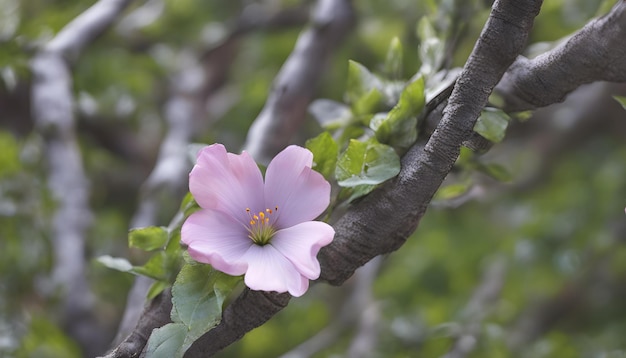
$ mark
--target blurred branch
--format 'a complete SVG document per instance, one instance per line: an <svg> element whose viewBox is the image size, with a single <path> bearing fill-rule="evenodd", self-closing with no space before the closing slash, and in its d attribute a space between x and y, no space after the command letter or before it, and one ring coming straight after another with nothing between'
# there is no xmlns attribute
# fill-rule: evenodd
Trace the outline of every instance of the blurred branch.
<svg viewBox="0 0 626 358"><path fill-rule="evenodd" d="M274 155L288 145L297 130L306 118L307 108L312 99L324 69L332 53L336 49L352 27L354 22L353 8L350 0L318 0L310 28L300 35L294 49L285 62L274 81L272 88L264 107L250 128L244 148L259 162L267 164Z"/></svg>
<svg viewBox="0 0 626 358"><path fill-rule="evenodd" d="M303 18L296 16L296 9L289 9L285 12L267 13L253 24L244 19L236 21L238 25L223 42L200 55L197 62L180 71L170 82L170 95L164 106L164 114L169 128L160 147L159 155L153 170L142 187L139 206L131 222L131 227L141 227L157 225L162 213L162 201L179 203L185 191L190 164L188 157L188 145L199 127L206 127L207 121L206 102L226 83L229 70L234 61L241 36L257 28L273 28L295 23ZM166 317L160 317L152 312L155 308L141 312L141 307L152 280L144 277L138 277L129 293L126 308L114 344L126 339L112 352L106 357L124 357L131 347L140 352L145 345L152 329L158 327L169 320L169 310L158 308L161 312L165 312ZM168 300L161 300L161 305L172 305ZM291 17L289 21L284 21L288 13ZM138 334L140 328L148 331Z"/></svg>
<svg viewBox="0 0 626 358"><path fill-rule="evenodd" d="M507 345L513 353L518 352L527 347L548 332L565 319L573 319L580 316L597 314L597 310L588 309L588 306L593 304L594 296L602 295L606 297L596 304L604 307L609 305L609 300L614 300L619 306L623 303L625 280L624 272L617 272L609 266L615 262L620 260L619 253L626 241L626 221L620 218L617 222L612 224L613 243L599 252L588 252L587 254L592 257L589 268L583 271L576 277L563 284L552 296L544 298L531 307L522 312L509 330L507 337Z"/></svg>
<svg viewBox="0 0 626 358"><path fill-rule="evenodd" d="M364 357L372 354L373 350L377 346L378 336L378 324L380 320L380 315L379 304L375 300L373 293L373 285L379 273L383 257L377 256L371 260L357 271L355 273L354 277L356 281L352 294L353 308L357 323L357 329L347 353L346 357L357 358Z"/></svg>
<svg viewBox="0 0 626 358"><path fill-rule="evenodd" d="M382 262L382 257L377 257L355 272L354 276L344 285L336 289L349 293L337 311L337 316L324 328L312 337L280 357L283 358L300 358L309 357L328 347L337 341L345 331L353 328L357 324L357 330L347 354L348 357L362 357L373 348L376 342L377 334L376 323L378 319L378 307L372 296L372 286L380 270Z"/></svg>
<svg viewBox="0 0 626 358"><path fill-rule="evenodd" d="M563 103L539 109L533 113L533 121L523 124L528 128L519 128L523 131L532 133L532 139L525 136L521 140L533 142L531 150L537 152L534 156L538 159L532 162L529 170L524 170L525 174L515 181L514 190L528 191L545 182L546 178L552 174L556 162L576 148L580 148L587 142L605 133L611 136L615 136L618 141L626 140L626 126L623 109L610 95L618 93L626 93L626 84L619 84L603 82L597 82L592 84L583 86L571 93ZM518 141L512 140L502 144L506 146L514 146Z"/></svg>
<svg viewBox="0 0 626 358"><path fill-rule="evenodd" d="M476 347L482 326L482 322L498 299L504 282L506 271L506 264L503 258L499 258L491 263L484 272L482 281L475 290L470 300L463 311L463 317L468 320L464 322L460 332L450 351L443 358L463 358L469 355Z"/></svg>
<svg viewBox="0 0 626 358"><path fill-rule="evenodd" d="M78 58L81 52L116 20L130 0L104 0L97 3L77 17L65 27L35 55L30 64L33 78L31 98L33 118L37 129L45 140L45 150L48 167L48 184L52 195L57 204L53 220L52 246L54 253L53 285L61 288L63 305L63 319L70 335L80 343L87 355L93 355L106 344L106 337L98 333L98 323L92 308L94 299L85 276L86 269L85 256L85 236L92 219L88 203L89 197L89 183L83 168L81 155L75 135L75 122L73 108L72 79L70 67Z"/></svg>
<svg viewBox="0 0 626 358"><path fill-rule="evenodd" d="M505 98L505 109L511 112L529 110L562 101L566 95L583 84L599 81L621 82L626 81L626 45L623 40L626 36L626 2L618 1L609 14L589 23L561 45L550 51L531 59L520 56L510 68L495 90Z"/></svg>
<svg viewBox="0 0 626 358"><path fill-rule="evenodd" d="M170 95L164 107L168 130L160 148L160 152L153 170L142 187L139 206L131 222L131 227L144 227L158 224L163 201L179 202L185 190L190 165L187 155L188 146L194 134L206 127L207 121L206 102L226 83L229 70L234 61L241 36L258 28L272 29L299 23L303 19L301 8L266 13L262 16L257 16L253 23L244 16L237 21L237 25L224 41L201 54L198 61L181 70L170 82ZM129 293L126 308L114 344L120 344L105 357L127 357L139 354L143 350L152 330L168 322L171 305L170 299L157 299L141 313L141 307L152 280L144 277L138 277Z"/></svg>
<svg viewBox="0 0 626 358"><path fill-rule="evenodd" d="M319 256L323 271L320 279L340 286L356 269L380 254L390 252L400 247L417 226L431 199L457 158L462 142L471 136L473 126L489 95L506 70L523 49L535 16L539 11L542 1L506 1L496 1L491 15L463 71L451 96L442 121L428 143L416 143L404 157L400 174L394 179L386 183L352 207L335 225L336 235L332 244L322 249ZM262 324L287 304L289 295L248 291L226 309L221 323L194 343L185 356L190 357L206 356L216 352L238 339L249 330ZM273 304L269 298L280 299L280 304ZM246 314L254 311L262 313L258 316Z"/></svg>

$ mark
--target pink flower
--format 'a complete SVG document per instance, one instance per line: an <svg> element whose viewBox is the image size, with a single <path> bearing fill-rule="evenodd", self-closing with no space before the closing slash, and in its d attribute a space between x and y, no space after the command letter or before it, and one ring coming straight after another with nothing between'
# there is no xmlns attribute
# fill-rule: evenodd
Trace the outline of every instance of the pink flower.
<svg viewBox="0 0 626 358"><path fill-rule="evenodd" d="M264 181L261 173L251 156L245 152L240 155L228 153L223 145L215 144L202 149L198 155L196 164L190 174L189 188L201 209L191 215L182 226L181 234L182 242L188 245L188 252L194 260L212 265L216 269L231 275L245 275L245 284L253 290L287 292L296 297L305 293L311 280L317 279L320 274L320 266L316 257L320 249L331 242L334 236L334 229L324 222L312 221L328 207L330 198L330 186L322 175L311 169L313 154L306 149L296 146L290 146L277 155L268 166Z"/></svg>

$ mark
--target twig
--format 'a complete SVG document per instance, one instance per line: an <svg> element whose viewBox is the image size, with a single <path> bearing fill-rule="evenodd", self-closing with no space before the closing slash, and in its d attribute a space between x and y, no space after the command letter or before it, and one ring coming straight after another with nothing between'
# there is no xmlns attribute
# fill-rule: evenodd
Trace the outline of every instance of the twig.
<svg viewBox="0 0 626 358"><path fill-rule="evenodd" d="M72 86L70 67L78 58L81 52L114 22L130 1L126 0L107 0L100 1L84 12L66 26L34 56L31 62L31 68L33 77L32 92L32 113L36 127L45 140L46 152L49 176L48 185L57 205L53 220L53 231L52 235L54 256L53 284L62 289L63 317L69 333L80 343L87 354L92 355L100 349L104 348L106 337L94 333L98 324L95 315L91 310L94 299L85 276L86 269L85 258L85 239L86 231L91 224L92 216L88 203L89 183L84 172L80 150L75 137Z"/></svg>
<svg viewBox="0 0 626 358"><path fill-rule="evenodd" d="M306 116L308 106L312 99L326 64L333 52L345 37L352 26L354 21L351 0L318 0L311 27L300 35L294 49L285 62L274 81L271 91L264 107L250 128L244 148L259 162L267 164L273 156L289 144L297 129L300 128Z"/></svg>

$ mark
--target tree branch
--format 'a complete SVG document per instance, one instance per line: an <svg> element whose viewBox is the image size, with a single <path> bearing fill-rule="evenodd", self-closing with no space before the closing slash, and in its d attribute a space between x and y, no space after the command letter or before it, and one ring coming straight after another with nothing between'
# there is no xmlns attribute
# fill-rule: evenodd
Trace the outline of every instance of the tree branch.
<svg viewBox="0 0 626 358"><path fill-rule="evenodd" d="M94 299L85 276L85 236L92 219L88 203L89 191L89 183L83 168L81 154L75 136L75 122L73 108L72 79L70 67L87 45L112 24L130 2L129 0L108 0L98 2L67 25L47 44L35 55L30 64L33 78L32 89L32 113L37 129L45 140L45 150L49 172L48 185L57 205L53 220L53 231L52 235L54 256L53 284L62 289L63 317L69 333L80 343L87 355L93 355L105 346L107 338L93 332L98 332L98 322L91 310Z"/></svg>
<svg viewBox="0 0 626 358"><path fill-rule="evenodd" d="M542 1L496 1L489 19L457 82L439 125L428 142L414 145L402 158L402 168L398 176L384 184L350 209L335 225L336 235L332 244L322 249L319 256L322 267L321 279L337 286L350 277L356 268L378 255L396 250L416 228L430 201L457 159L461 144L472 135L474 124L495 85L512 62L523 49L534 18L539 11Z"/></svg>
<svg viewBox="0 0 626 358"><path fill-rule="evenodd" d="M287 146L295 133L305 119L308 106L311 101L324 68L331 55L352 27L354 21L351 0L319 0L312 21L311 27L300 35L294 49L282 67L274 81L271 92L264 107L249 130L247 139L244 147L258 162L267 164L274 155Z"/></svg>
<svg viewBox="0 0 626 358"><path fill-rule="evenodd" d="M612 9L610 13L589 23L560 46L533 59L529 59L520 56L505 75L495 90L505 98L505 109L511 112L528 110L563 101L566 95L583 84L599 81L621 82L626 81L626 47L624 40L626 36L626 1L620 0Z"/></svg>
<svg viewBox="0 0 626 358"><path fill-rule="evenodd" d="M352 275L356 269L376 256L399 248L417 226L430 200L453 165L459 153L461 143L471 135L473 126L491 91L506 70L523 49L534 18L538 14L542 1L538 0L514 1L513 0L496 1L490 17L455 87L440 125L427 144L417 142L404 157L400 174L351 208L335 225L336 235L332 244L321 250L319 257L323 272L320 278L338 286ZM238 339L249 330L262 324L280 310L289 298L287 294L257 293L247 291L225 310L221 323L194 343L186 356L193 357L212 354ZM269 298L280 299L280 304L273 303ZM259 316L243 313L260 312Z"/></svg>

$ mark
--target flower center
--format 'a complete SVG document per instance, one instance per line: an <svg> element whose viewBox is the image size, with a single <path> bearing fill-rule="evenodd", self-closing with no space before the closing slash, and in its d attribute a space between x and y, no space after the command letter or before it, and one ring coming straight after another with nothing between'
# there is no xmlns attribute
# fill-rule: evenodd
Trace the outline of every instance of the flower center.
<svg viewBox="0 0 626 358"><path fill-rule="evenodd" d="M270 220L273 214L279 210L277 206L273 209L266 208L265 211L261 211L256 214L252 213L250 208L246 208L246 211L250 219L249 222L249 226L247 229L249 233L248 237L257 245L262 246L268 244L277 230L272 225L273 220Z"/></svg>

